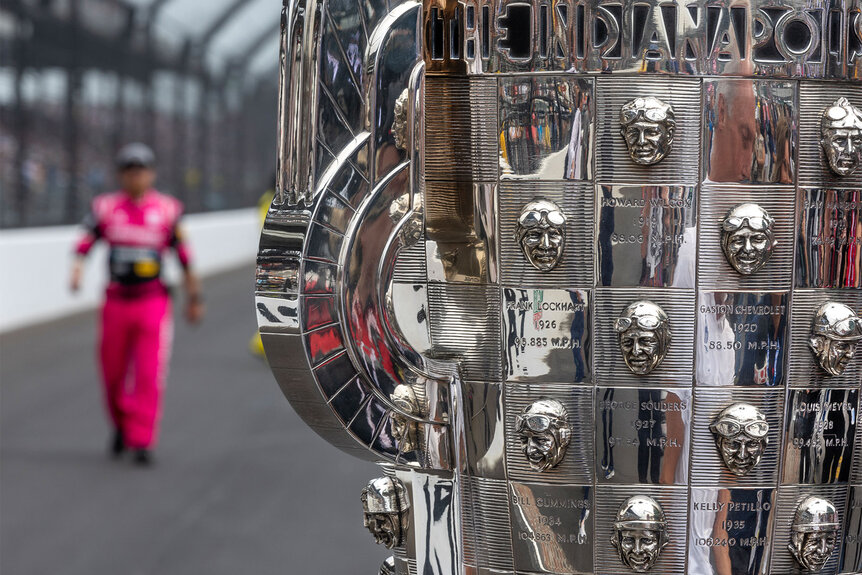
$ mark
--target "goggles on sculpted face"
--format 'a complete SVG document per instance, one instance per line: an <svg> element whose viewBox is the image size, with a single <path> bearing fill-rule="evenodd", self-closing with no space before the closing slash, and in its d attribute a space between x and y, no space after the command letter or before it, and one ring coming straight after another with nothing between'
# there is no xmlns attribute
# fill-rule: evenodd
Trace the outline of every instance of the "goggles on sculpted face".
<svg viewBox="0 0 862 575"><path fill-rule="evenodd" d="M561 212L557 210L548 211L544 210L530 210L521 215L519 219L520 225L526 228L532 228L540 225L543 219L545 219L551 224L555 226L562 226L565 222L565 218Z"/></svg>
<svg viewBox="0 0 862 575"><path fill-rule="evenodd" d="M655 122L662 122L668 119L668 112L663 108L654 108L629 108L621 111L621 122L626 125L630 124L637 120L641 115L648 120Z"/></svg>
<svg viewBox="0 0 862 575"><path fill-rule="evenodd" d="M658 328L662 320L658 317L654 315L643 315L645 316L627 317L618 318L615 322L615 329L620 332L624 331L635 325L643 329L654 330Z"/></svg>
<svg viewBox="0 0 862 575"><path fill-rule="evenodd" d="M723 229L726 231L737 231L744 225L756 231L767 231L772 223L769 219L762 217L742 217L732 216L724 220L723 225Z"/></svg>
<svg viewBox="0 0 862 575"><path fill-rule="evenodd" d="M516 431L521 431L526 428L537 433L543 433L549 430L552 424L557 424L559 420L550 416L538 414L529 414L525 415L517 415L515 421Z"/></svg>
<svg viewBox="0 0 862 575"><path fill-rule="evenodd" d="M769 427L767 421L756 421L744 423L732 418L725 418L715 423L713 427L714 431L725 437L733 437L744 431L748 435L755 438L762 438L767 435Z"/></svg>
<svg viewBox="0 0 862 575"><path fill-rule="evenodd" d="M854 317L848 317L834 324L830 327L830 331L835 334L842 337L857 335L862 339L862 320Z"/></svg>

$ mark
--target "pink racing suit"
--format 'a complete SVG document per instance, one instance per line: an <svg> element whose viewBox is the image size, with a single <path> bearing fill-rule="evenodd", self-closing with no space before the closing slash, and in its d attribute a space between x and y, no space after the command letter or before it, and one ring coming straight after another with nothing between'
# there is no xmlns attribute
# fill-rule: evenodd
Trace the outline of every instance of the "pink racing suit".
<svg viewBox="0 0 862 575"><path fill-rule="evenodd" d="M123 191L100 195L93 200L91 213L85 223L86 233L77 246L77 254L86 255L97 240L108 242L110 278L101 317L100 359L106 406L115 428L123 435L126 445L134 449L151 448L155 444L157 424L160 416L160 399L166 376L173 329L170 298L167 289L160 279L163 253L169 248L174 248L183 267L189 265L189 254L178 228L183 204L171 197L151 189L136 201ZM128 377L131 365L134 377Z"/></svg>

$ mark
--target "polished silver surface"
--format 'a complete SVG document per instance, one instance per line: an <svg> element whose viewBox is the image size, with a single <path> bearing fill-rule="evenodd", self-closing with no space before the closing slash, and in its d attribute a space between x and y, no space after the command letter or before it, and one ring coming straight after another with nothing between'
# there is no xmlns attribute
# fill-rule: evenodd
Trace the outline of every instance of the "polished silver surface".
<svg viewBox="0 0 862 575"><path fill-rule="evenodd" d="M862 427L858 423L862 377L862 167L862 3L754 0L676 2L572 0L287 0L283 18L278 188L262 231L254 303L270 365L282 390L303 419L329 442L352 454L378 461L407 508L391 503L365 522L394 553L382 570L402 575L622 575L633 572L674 575L862 574Z"/></svg>
<svg viewBox="0 0 862 575"><path fill-rule="evenodd" d="M500 179L581 180L592 180L593 165L594 116L593 83L588 79L580 79L569 76L513 76L500 81L499 103L500 123Z"/></svg>
<svg viewBox="0 0 862 575"><path fill-rule="evenodd" d="M586 486L579 487L533 484L511 481L509 485L511 493L512 539L515 570L540 573L569 574L588 572L592 569L592 551L594 544L592 539L591 488Z"/></svg>
<svg viewBox="0 0 862 575"><path fill-rule="evenodd" d="M796 174L797 122L798 112L795 82L739 79L711 79L704 82L704 175L706 181L717 183L734 183L754 185L779 184L794 184Z"/></svg>
<svg viewBox="0 0 862 575"><path fill-rule="evenodd" d="M862 288L862 273L858 261L858 254L862 246L862 228L859 224L862 219L862 190L799 188L797 202L798 220L797 239L796 286L806 288Z"/></svg>
<svg viewBox="0 0 862 575"><path fill-rule="evenodd" d="M697 227L697 210L695 188L678 186L600 186L599 191L597 244L599 285L616 287L639 286L694 288L695 282Z"/></svg>
<svg viewBox="0 0 862 575"><path fill-rule="evenodd" d="M809 484L846 483L850 477L850 468L853 457L858 420L859 386L854 389L823 389L811 390L795 389L790 392L787 405L782 481L788 484Z"/></svg>
<svg viewBox="0 0 862 575"><path fill-rule="evenodd" d="M590 292L585 290L523 289L503 287L503 321L506 362L506 381L536 381L580 383L591 379L591 317Z"/></svg>
<svg viewBox="0 0 862 575"><path fill-rule="evenodd" d="M691 489L691 509L689 517L689 545L687 573L718 575L739 573L755 575L767 572L769 553L772 544L771 535L774 523L775 489L741 488L704 488Z"/></svg>
<svg viewBox="0 0 862 575"><path fill-rule="evenodd" d="M692 415L692 395L690 390L681 389L631 388L598 387L596 397L595 434L596 438L595 463L598 483L673 485L688 485L689 440Z"/></svg>
<svg viewBox="0 0 862 575"><path fill-rule="evenodd" d="M702 290L699 295L698 308L698 324L697 383L706 386L779 386L784 383L788 341L787 329L789 322L789 292L723 292Z"/></svg>

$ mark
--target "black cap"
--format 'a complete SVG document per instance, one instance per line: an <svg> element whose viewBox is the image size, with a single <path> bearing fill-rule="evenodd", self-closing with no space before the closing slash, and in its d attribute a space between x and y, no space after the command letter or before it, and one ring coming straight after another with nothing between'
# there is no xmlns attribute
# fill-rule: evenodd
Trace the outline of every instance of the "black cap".
<svg viewBox="0 0 862 575"><path fill-rule="evenodd" d="M155 163L155 155L151 148L141 143L131 143L122 147L119 151L116 157L116 165L119 170L133 167L152 168Z"/></svg>

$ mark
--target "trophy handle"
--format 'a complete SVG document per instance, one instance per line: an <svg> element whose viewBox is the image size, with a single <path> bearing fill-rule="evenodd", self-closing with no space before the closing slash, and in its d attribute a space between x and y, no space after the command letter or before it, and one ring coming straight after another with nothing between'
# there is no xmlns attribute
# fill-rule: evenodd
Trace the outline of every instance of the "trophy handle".
<svg viewBox="0 0 862 575"><path fill-rule="evenodd" d="M421 3L411 1L392 4L388 11L374 14L370 3L357 1L356 36L344 29L347 17L338 22L326 1L288 2L283 14L278 190L265 220L258 257L256 292L259 328L270 365L285 395L302 418L329 442L360 457L439 469L451 469L450 394L458 370L454 363L434 359L415 349L400 328L394 312L392 278L399 251L419 241L423 227L422 195L417 182L421 158L420 139L413 134L420 129L423 68L419 58L418 31ZM394 144L392 103L406 89L406 134ZM357 67L343 45L347 36L355 40L366 38L362 62ZM412 60L404 60L405 36L414 52ZM360 110L345 104L355 100Z"/></svg>

